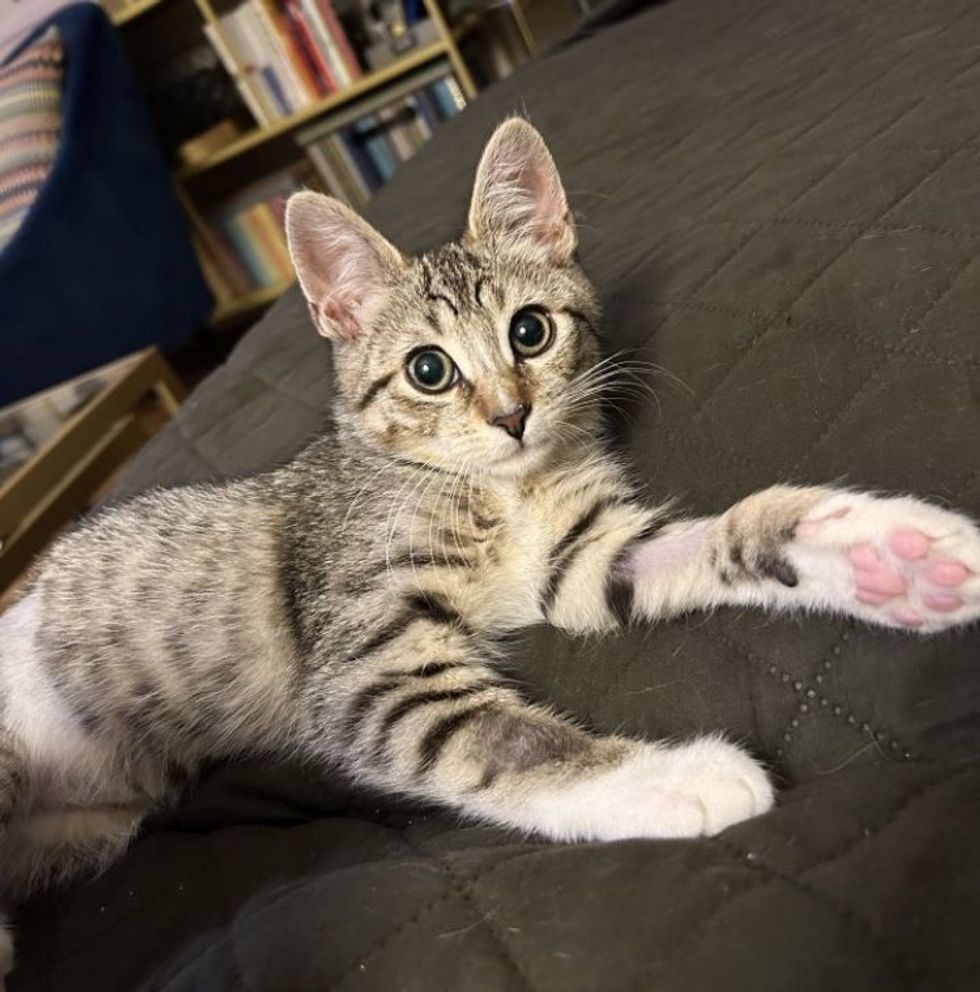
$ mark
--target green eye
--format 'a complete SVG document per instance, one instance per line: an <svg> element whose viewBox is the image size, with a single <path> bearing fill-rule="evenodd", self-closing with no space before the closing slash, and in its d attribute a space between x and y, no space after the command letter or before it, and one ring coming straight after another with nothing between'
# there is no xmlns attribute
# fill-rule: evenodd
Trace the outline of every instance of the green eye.
<svg viewBox="0 0 980 992"><path fill-rule="evenodd" d="M407 365L408 378L420 390L431 393L443 392L453 385L457 378L457 369L453 362L441 349L427 347L410 355Z"/></svg>
<svg viewBox="0 0 980 992"><path fill-rule="evenodd" d="M534 357L544 352L553 341L553 325L545 312L536 308L524 308L516 313L511 320L509 334L511 345L517 357L522 358Z"/></svg>

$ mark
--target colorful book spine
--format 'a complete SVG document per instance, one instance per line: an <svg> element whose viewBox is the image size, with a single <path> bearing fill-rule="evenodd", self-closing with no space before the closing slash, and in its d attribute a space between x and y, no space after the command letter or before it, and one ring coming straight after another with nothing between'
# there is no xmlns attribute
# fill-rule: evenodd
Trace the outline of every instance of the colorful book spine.
<svg viewBox="0 0 980 992"><path fill-rule="evenodd" d="M365 199L369 199L374 192L382 186L382 180L369 156L347 132L347 128L335 135L335 147L347 165L350 174L363 190Z"/></svg>
<svg viewBox="0 0 980 992"><path fill-rule="evenodd" d="M337 89L331 73L318 49L296 0L281 0L283 16L281 22L288 33L294 60L307 85L317 97L322 96Z"/></svg>
<svg viewBox="0 0 980 992"><path fill-rule="evenodd" d="M447 121L459 111L445 80L439 80L428 88L441 118Z"/></svg>
<svg viewBox="0 0 980 992"><path fill-rule="evenodd" d="M315 0L299 0L304 17L310 28L318 49L336 83L335 89L342 89L349 85L351 80L350 72L335 41L332 37L328 27Z"/></svg>
<svg viewBox="0 0 980 992"><path fill-rule="evenodd" d="M240 221L263 262L263 266L271 275L271 281L266 285L273 285L288 278L291 271L291 262L283 239L283 235L270 205L265 202L253 206L240 215Z"/></svg>
<svg viewBox="0 0 980 992"><path fill-rule="evenodd" d="M261 66L260 74L273 98L279 110L278 117L288 117L292 112L292 106L279 78L274 69L268 65Z"/></svg>
<svg viewBox="0 0 980 992"><path fill-rule="evenodd" d="M330 34L338 48L340 54L349 71L351 80L357 80L362 74L362 70L347 37L346 33L332 5L330 0L316 0L322 16Z"/></svg>
<svg viewBox="0 0 980 992"><path fill-rule="evenodd" d="M374 115L370 115L357 121L353 128L354 140L359 143L371 160L383 182L389 181L395 173L395 162L384 138L384 130L379 121Z"/></svg>
<svg viewBox="0 0 980 992"><path fill-rule="evenodd" d="M309 102L314 94L307 89L288 52L286 45L285 29L280 27L278 13L270 0L250 0L246 7L249 13L251 24L260 37L260 50L264 59L265 67L273 70L277 78L288 108L287 115L299 110Z"/></svg>
<svg viewBox="0 0 980 992"><path fill-rule="evenodd" d="M234 214L221 218L221 225L257 286L263 288L273 285L277 280L274 268L266 261L257 241L247 228L241 215Z"/></svg>

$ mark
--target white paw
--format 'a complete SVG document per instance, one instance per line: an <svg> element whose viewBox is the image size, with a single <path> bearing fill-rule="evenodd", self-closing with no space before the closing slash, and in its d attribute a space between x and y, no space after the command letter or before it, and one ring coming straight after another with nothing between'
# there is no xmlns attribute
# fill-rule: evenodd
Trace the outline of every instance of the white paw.
<svg viewBox="0 0 980 992"><path fill-rule="evenodd" d="M528 826L558 840L616 840L632 838L681 838L715 834L729 826L770 810L774 801L774 791L764 770L743 750L716 737L705 737L680 746L638 745L636 753L624 763L558 790L534 794L528 802Z"/></svg>
<svg viewBox="0 0 980 992"><path fill-rule="evenodd" d="M825 604L885 626L932 632L980 619L980 530L968 518L909 497L884 498L843 492L830 497L814 507L796 527L795 536L784 551L800 575L800 591L813 593Z"/></svg>

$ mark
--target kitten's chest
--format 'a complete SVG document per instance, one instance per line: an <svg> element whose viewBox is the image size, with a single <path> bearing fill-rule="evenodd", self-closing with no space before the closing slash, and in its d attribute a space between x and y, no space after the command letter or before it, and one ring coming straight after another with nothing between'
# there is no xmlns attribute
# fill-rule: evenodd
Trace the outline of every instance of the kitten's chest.
<svg viewBox="0 0 980 992"><path fill-rule="evenodd" d="M479 608L495 626L518 627L539 621L542 617L542 602L564 536L574 527L582 512L581 500L572 498L559 487L543 487L530 491L498 491L486 498L479 507L479 517L486 526L485 532L469 545L475 567L470 572Z"/></svg>

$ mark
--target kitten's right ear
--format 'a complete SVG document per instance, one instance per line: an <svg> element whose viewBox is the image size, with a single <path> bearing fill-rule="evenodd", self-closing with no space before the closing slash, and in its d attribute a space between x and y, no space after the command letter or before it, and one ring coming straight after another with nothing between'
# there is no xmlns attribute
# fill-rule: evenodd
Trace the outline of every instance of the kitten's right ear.
<svg viewBox="0 0 980 992"><path fill-rule="evenodd" d="M530 123L514 116L498 127L487 144L478 169L469 212L468 236L475 241L542 253L552 264L563 265L571 259L577 243L576 229L556 166L540 134Z"/></svg>
<svg viewBox="0 0 980 992"><path fill-rule="evenodd" d="M335 199L310 191L293 194L286 205L286 233L292 261L318 331L327 338L354 341L370 329L374 319L383 307L391 287L406 263L398 250L354 212Z"/></svg>

